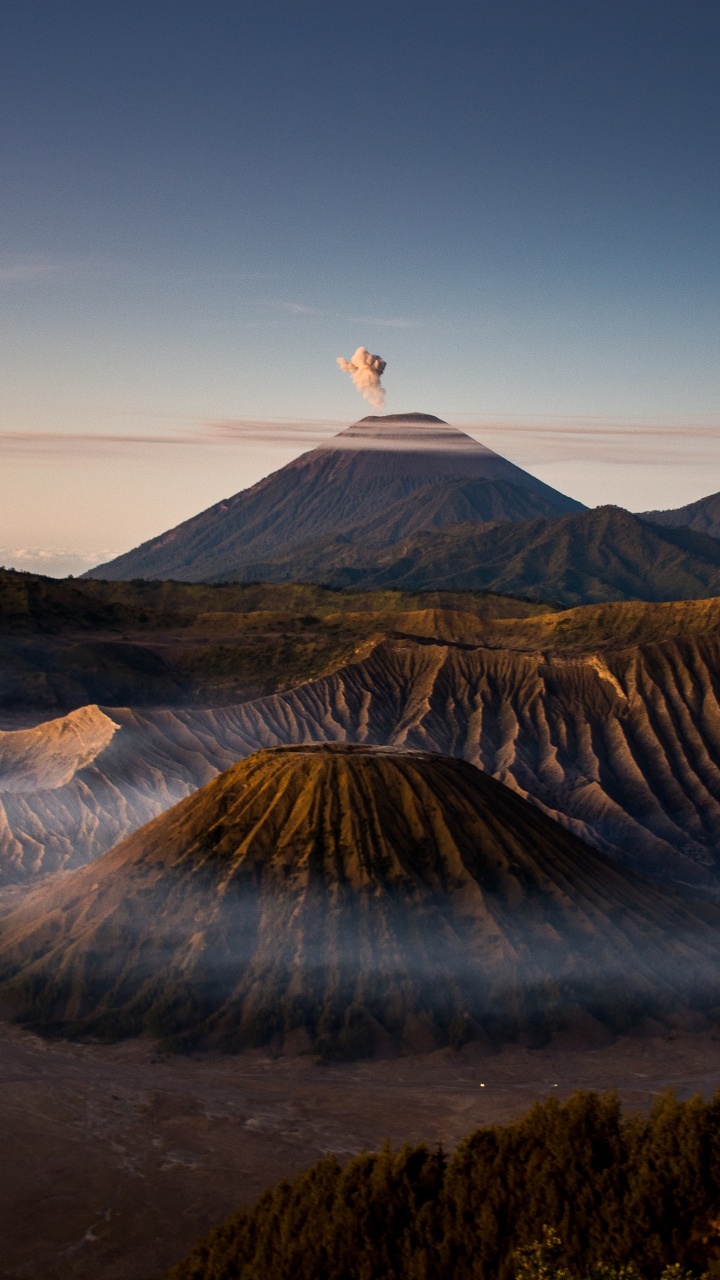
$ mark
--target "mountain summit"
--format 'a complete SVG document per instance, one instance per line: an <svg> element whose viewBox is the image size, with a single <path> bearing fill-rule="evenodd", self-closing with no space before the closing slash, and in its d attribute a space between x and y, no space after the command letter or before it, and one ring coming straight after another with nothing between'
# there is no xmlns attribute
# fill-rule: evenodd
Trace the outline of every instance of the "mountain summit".
<svg viewBox="0 0 720 1280"><path fill-rule="evenodd" d="M423 751L344 744L301 744L262 751L236 765L87 867L38 887L5 915L0 946L0 999L15 1015L44 1031L117 1037L146 1032L237 1047L276 1040L353 1058L392 1044L420 1050L478 1035L548 1034L557 1026L599 1020L614 1028L685 1002L717 1005L720 965L717 908L684 903L620 869L518 795L466 762Z"/></svg>
<svg viewBox="0 0 720 1280"><path fill-rule="evenodd" d="M455 498L443 501L449 486L471 482L473 489L470 499L475 520L523 520L584 510L582 504L563 495L443 420L421 413L366 417L337 435L330 443L309 451L266 478L135 549L89 571L85 576L117 580L137 578L194 581L243 580L254 563L283 559L322 538L349 533L355 525L383 515L392 506L413 494L413 529L424 506L444 510L443 524L467 518L467 494L462 495L462 514L454 514Z"/></svg>

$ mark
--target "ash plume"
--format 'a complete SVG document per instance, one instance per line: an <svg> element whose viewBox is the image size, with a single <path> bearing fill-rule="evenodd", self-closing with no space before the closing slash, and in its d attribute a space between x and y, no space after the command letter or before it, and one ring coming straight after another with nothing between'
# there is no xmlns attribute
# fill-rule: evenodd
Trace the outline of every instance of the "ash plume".
<svg viewBox="0 0 720 1280"><path fill-rule="evenodd" d="M349 362L342 357L337 357L337 362L341 369L349 374L355 386L365 399L376 408L384 408L385 400L385 391L381 383L381 377L386 367L386 362L381 357L372 354L364 347L358 347Z"/></svg>

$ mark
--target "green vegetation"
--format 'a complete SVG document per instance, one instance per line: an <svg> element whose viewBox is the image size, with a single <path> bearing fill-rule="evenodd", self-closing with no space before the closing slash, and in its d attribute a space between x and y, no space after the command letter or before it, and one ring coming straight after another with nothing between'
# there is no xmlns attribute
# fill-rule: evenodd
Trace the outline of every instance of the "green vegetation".
<svg viewBox="0 0 720 1280"><path fill-rule="evenodd" d="M284 1181L216 1229L170 1272L168 1280L510 1280L686 1280L687 1272L717 1275L720 1267L720 1093L709 1104L698 1098L679 1103L670 1093L657 1100L648 1116L623 1116L616 1096L576 1093L562 1106L551 1100L536 1106L518 1123L478 1130L465 1140L450 1159L423 1146L360 1154L343 1167L329 1156L291 1182Z"/></svg>
<svg viewBox="0 0 720 1280"><path fill-rule="evenodd" d="M573 1280L573 1272L563 1263L564 1251L562 1239L553 1229L544 1225L542 1239L517 1250L514 1255L516 1280ZM581 1270L581 1280L646 1280L633 1262L612 1266L603 1261L584 1266ZM694 1280L694 1272L675 1263L665 1265L660 1275L660 1280Z"/></svg>

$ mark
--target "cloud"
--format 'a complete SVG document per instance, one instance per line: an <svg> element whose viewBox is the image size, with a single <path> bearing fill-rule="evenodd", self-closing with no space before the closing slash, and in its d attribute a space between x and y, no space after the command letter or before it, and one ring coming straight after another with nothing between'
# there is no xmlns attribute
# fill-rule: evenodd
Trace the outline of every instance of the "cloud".
<svg viewBox="0 0 720 1280"><path fill-rule="evenodd" d="M366 323L388 328L407 329L421 328L423 324L421 320L407 319L400 317L390 317L386 318L374 316L352 316L347 318L347 322L351 323L364 324Z"/></svg>
<svg viewBox="0 0 720 1280"><path fill-rule="evenodd" d="M40 283L53 279L59 275L63 269L60 264L45 259L30 257L30 258L10 260L0 260L0 283L21 284L31 284Z"/></svg>
<svg viewBox="0 0 720 1280"><path fill-rule="evenodd" d="M590 417L519 420L491 416L469 420L456 424L470 436L522 465L578 461L594 461L623 464L666 465L705 463L716 467L720 459L720 423L666 422ZM239 448L260 445L302 450L320 446L338 448L383 448L385 444L359 436L334 439L348 424L346 420L322 419L193 419L186 427L164 433L72 432L0 432L0 457L25 456L31 457L96 456L116 457L118 452L179 449ZM442 431L428 433L424 448L443 448ZM402 441L395 439L392 448L402 448ZM417 450L417 438L409 446Z"/></svg>
<svg viewBox="0 0 720 1280"><path fill-rule="evenodd" d="M10 455L17 454L48 455L83 453L89 448L104 448L142 446L159 446L163 447L208 444L207 433L129 434L95 432L79 433L55 432L0 432L0 454Z"/></svg>
<svg viewBox="0 0 720 1280"><path fill-rule="evenodd" d="M323 313L317 309L306 305L293 302L278 302L276 305L290 314L309 315L319 315Z"/></svg>
<svg viewBox="0 0 720 1280"><path fill-rule="evenodd" d="M0 547L0 565L22 571L53 577L64 577L75 574L79 574L99 563L103 563L119 554L119 551L110 548L88 551L60 548L25 548L13 549Z"/></svg>

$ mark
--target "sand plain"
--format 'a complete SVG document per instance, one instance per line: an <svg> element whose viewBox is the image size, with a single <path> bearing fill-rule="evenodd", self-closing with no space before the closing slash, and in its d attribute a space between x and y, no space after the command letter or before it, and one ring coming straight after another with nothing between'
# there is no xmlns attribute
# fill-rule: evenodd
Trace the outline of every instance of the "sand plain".
<svg viewBox="0 0 720 1280"><path fill-rule="evenodd" d="M264 1187L309 1165L327 1151L343 1159L364 1148L375 1149L387 1137L394 1145L424 1141L450 1149L474 1127L518 1118L536 1099L567 1096L574 1088L617 1089L625 1106L645 1109L662 1088L672 1088L683 1098L700 1091L707 1097L720 1087L720 1035L716 1032L646 1027L646 1033L591 1047L570 1040L537 1050L514 1044L496 1053L467 1050L323 1067L308 1056L272 1058L262 1054L163 1056L150 1043L135 1041L110 1046L46 1041L7 1023L0 1027L0 1231L3 1243L0 1276L5 1280L158 1280L209 1226L257 1196Z"/></svg>

